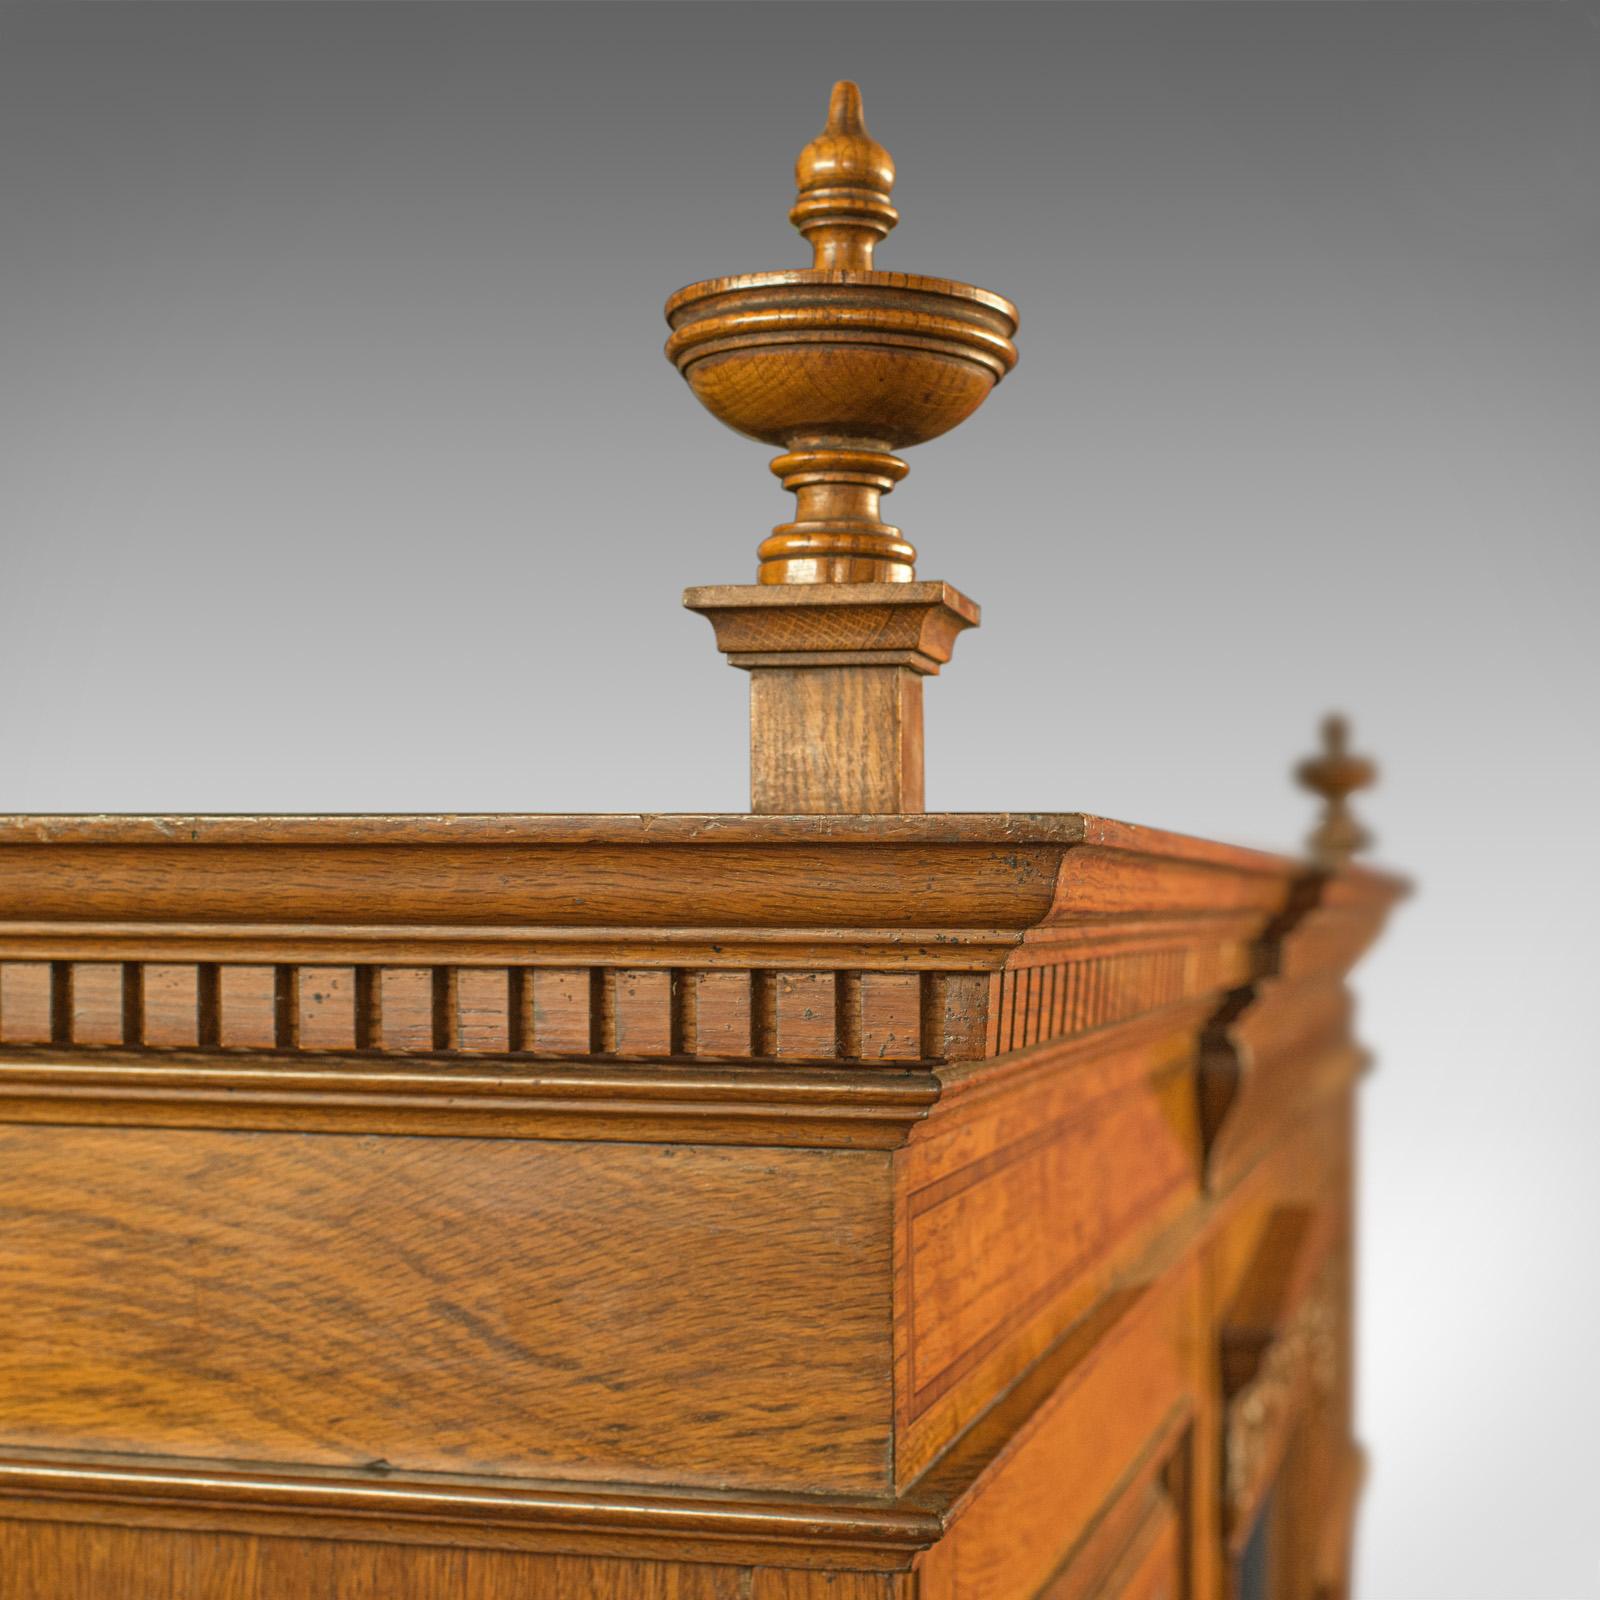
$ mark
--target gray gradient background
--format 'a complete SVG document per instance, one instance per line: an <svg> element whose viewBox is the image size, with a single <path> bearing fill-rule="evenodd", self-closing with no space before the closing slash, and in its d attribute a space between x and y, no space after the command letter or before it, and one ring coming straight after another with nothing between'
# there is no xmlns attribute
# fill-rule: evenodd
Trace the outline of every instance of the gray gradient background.
<svg viewBox="0 0 1600 1600"><path fill-rule="evenodd" d="M0 18L0 806L7 810L738 809L744 802L744 678L721 665L704 622L677 608L684 583L751 580L756 542L787 505L757 447L710 422L660 355L662 299L687 280L803 261L786 219L795 149L817 129L835 75L863 82L870 124L900 160L902 222L883 265L974 280L1020 301L1022 364L973 423L921 450L891 505L923 563L983 602L986 620L928 692L929 802L940 809L1083 809L1220 837L1288 847L1310 815L1284 776L1325 706L1344 704L1387 771L1367 809L1391 861L1422 885L1361 979L1365 1033L1383 1056L1365 1099L1362 1431L1374 1454L1359 1555L1366 1600L1557 1600L1600 1593L1595 987L1597 346L1600 342L1600 32L1593 9L1442 3L954 6L9 5Z"/></svg>

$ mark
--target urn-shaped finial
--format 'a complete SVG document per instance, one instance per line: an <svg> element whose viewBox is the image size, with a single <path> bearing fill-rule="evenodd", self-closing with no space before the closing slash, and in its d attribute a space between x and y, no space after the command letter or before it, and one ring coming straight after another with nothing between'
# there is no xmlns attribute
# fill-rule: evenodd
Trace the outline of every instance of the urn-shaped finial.
<svg viewBox="0 0 1600 1600"><path fill-rule="evenodd" d="M672 332L665 349L707 409L734 429L783 449L771 468L798 499L795 520L776 527L760 549L759 581L766 584L910 582L917 551L880 517L880 501L908 471L896 451L939 436L970 416L1015 363L1016 307L998 295L961 283L874 270L874 249L899 219L890 197L896 170L888 152L867 133L859 88L843 81L833 88L826 127L801 152L796 164L798 194L790 218L814 249L812 268L711 279L680 290L665 307Z"/></svg>
<svg viewBox="0 0 1600 1600"><path fill-rule="evenodd" d="M908 472L898 452L944 434L970 416L1015 363L1016 309L1007 299L967 284L875 269L874 250L899 220L891 199L896 165L867 130L859 88L842 81L833 87L825 128L799 152L791 220L813 249L812 266L711 279L682 289L667 302L668 354L704 406L729 427L780 449L770 468L796 497L795 518L774 528L759 548L758 583L692 587L684 603L710 619L729 662L750 674L751 810L772 813L906 813L923 809L922 684L949 659L956 634L978 623L978 606L947 583L915 580L916 550L882 517L881 500Z"/></svg>
<svg viewBox="0 0 1600 1600"><path fill-rule="evenodd" d="M1377 769L1372 760L1350 753L1348 719L1338 714L1329 714L1322 724L1323 752L1300 763L1295 772L1299 783L1324 799L1323 816L1307 842L1312 861L1325 870L1335 871L1347 864L1352 855L1370 845L1371 837L1349 809L1349 795L1376 782Z"/></svg>

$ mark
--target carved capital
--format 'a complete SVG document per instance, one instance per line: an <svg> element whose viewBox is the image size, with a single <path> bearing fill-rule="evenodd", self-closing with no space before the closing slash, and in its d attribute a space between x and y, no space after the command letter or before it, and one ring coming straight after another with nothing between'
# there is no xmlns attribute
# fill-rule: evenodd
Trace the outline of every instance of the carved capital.
<svg viewBox="0 0 1600 1600"><path fill-rule="evenodd" d="M691 588L684 593L684 606L707 617L730 664L744 669L860 666L908 668L919 675L934 675L950 658L957 633L979 624L979 605L943 582L796 585L722 585Z"/></svg>

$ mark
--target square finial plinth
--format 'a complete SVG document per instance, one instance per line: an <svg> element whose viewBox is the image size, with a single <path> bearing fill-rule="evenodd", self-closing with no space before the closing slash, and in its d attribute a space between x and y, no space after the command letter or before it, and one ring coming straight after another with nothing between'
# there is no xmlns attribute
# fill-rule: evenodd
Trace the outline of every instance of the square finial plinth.
<svg viewBox="0 0 1600 1600"><path fill-rule="evenodd" d="M979 623L978 605L943 582L730 585L690 588L684 594L684 606L708 617L729 664L751 672L751 812L768 814L911 813L924 809L922 680L949 660L956 634Z"/></svg>

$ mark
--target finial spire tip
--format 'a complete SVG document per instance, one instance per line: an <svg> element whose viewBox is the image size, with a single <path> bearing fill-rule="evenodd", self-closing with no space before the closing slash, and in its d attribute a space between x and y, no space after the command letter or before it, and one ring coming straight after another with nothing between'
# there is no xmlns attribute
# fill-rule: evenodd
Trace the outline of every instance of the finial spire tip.
<svg viewBox="0 0 1600 1600"><path fill-rule="evenodd" d="M857 84L849 80L840 80L833 86L825 132L834 135L866 135L866 129L861 93Z"/></svg>
<svg viewBox="0 0 1600 1600"><path fill-rule="evenodd" d="M850 80L839 80L832 89L826 126L800 153L796 163L797 197L789 220L814 247L813 269L871 272L875 246L898 222L898 213L890 201L896 171L890 154L867 133L859 87Z"/></svg>

